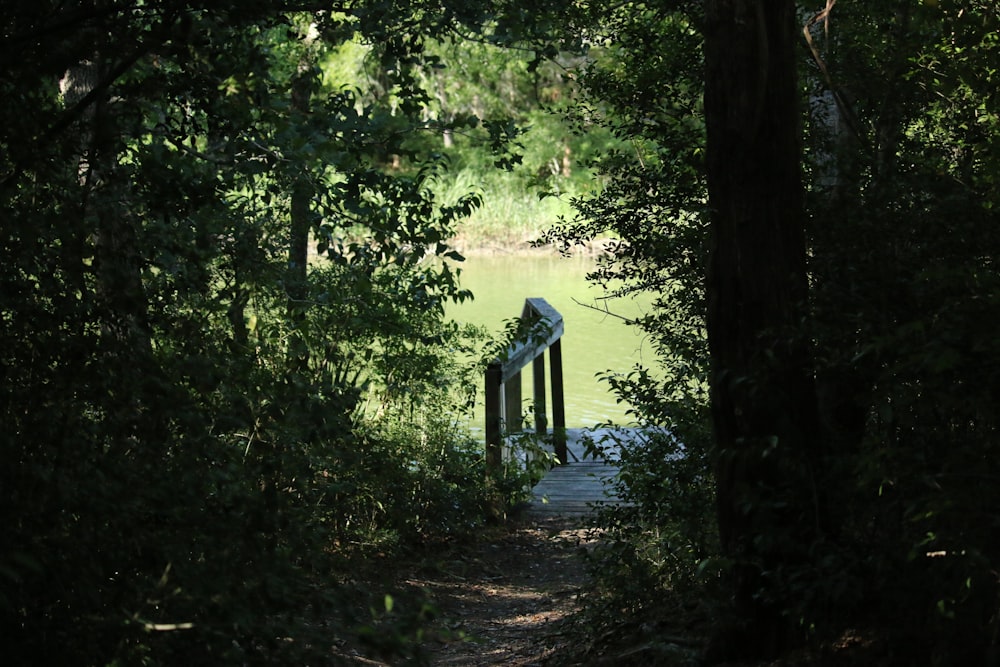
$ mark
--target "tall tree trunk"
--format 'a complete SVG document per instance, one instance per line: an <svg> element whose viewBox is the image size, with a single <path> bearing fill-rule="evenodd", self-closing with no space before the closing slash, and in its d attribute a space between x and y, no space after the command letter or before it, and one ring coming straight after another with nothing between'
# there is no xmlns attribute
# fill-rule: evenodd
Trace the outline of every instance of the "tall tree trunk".
<svg viewBox="0 0 1000 667"><path fill-rule="evenodd" d="M309 352L301 328L305 323L305 311L308 292L308 244L313 188L306 175L297 176L291 192L290 210L291 224L286 286L288 297L288 315L292 329L289 347L289 360L291 368L296 371L303 371L308 364Z"/></svg>
<svg viewBox="0 0 1000 667"><path fill-rule="evenodd" d="M827 63L834 52L835 41L831 36L831 15L834 5L832 1L803 24L803 31L815 66L815 82L819 83L810 96L808 109L812 140L809 151L817 209L814 213L811 239L812 303L821 320L825 311L823 341L827 358L835 361L816 367L818 408L822 426L830 448L844 456L857 451L863 439L869 411L876 363L863 364L856 359L866 341L859 336L856 321L840 316L845 308L856 308L860 293L867 288L857 280L857 271L843 272L842 256L856 246L855 258L863 257L868 240L856 233L856 227L843 224L845 220L859 219L855 209L862 201L859 153L867 151L859 120L851 105L852 94L832 75Z"/></svg>
<svg viewBox="0 0 1000 667"><path fill-rule="evenodd" d="M308 292L308 244L311 225L311 208L315 190L309 174L309 165L305 161L293 167L290 197L290 231L286 286L288 297L288 312L292 330L289 347L289 363L293 371L303 371L308 364L309 352L300 328L305 320L304 308ZM291 85L291 111L303 127L308 126L314 80L312 46L313 38L311 34L303 39L306 52L301 58Z"/></svg>
<svg viewBox="0 0 1000 667"><path fill-rule="evenodd" d="M113 417L130 437L139 438L141 431L155 430L149 422L148 390L155 375L147 297L143 281L138 222L129 205L130 196L128 184L120 174L117 159L120 140L118 122L109 94L105 93L97 97L81 114L78 125L81 149L77 167L81 184L83 227L93 233L96 283L95 298L101 309L102 354L101 361L107 377L112 378L109 408ZM69 68L59 85L67 108L75 105L100 86L108 71L105 57L96 53L93 59Z"/></svg>
<svg viewBox="0 0 1000 667"><path fill-rule="evenodd" d="M767 658L781 651L790 639L779 583L773 579L781 567L804 557L804 548L824 522L810 478L811 465L819 451L819 428L807 336L803 330L808 290L807 282L795 41L797 33L795 3L791 0L706 0L706 80L705 107L708 137L708 181L712 231L712 255L708 279L708 337L712 364L711 397L716 446L715 467L721 547L734 564L732 579L736 622L718 637L714 650L728 658Z"/></svg>

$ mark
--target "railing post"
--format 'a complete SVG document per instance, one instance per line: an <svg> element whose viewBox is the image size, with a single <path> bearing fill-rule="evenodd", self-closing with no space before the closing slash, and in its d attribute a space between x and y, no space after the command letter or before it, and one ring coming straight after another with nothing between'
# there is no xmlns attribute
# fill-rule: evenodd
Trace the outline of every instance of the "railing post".
<svg viewBox="0 0 1000 667"><path fill-rule="evenodd" d="M505 421L504 425L507 432L512 433L521 431L521 414L522 390L521 373L519 371L503 383L504 389L504 415Z"/></svg>
<svg viewBox="0 0 1000 667"><path fill-rule="evenodd" d="M502 368L500 362L489 363L485 375L485 434L486 456L486 473L488 479L495 480L499 477L502 465L501 446L501 402Z"/></svg>
<svg viewBox="0 0 1000 667"><path fill-rule="evenodd" d="M535 423L535 431L537 435L544 436L547 431L546 398L545 383L545 369L544 354L540 353L533 361L533 382L534 390L533 395Z"/></svg>
<svg viewBox="0 0 1000 667"><path fill-rule="evenodd" d="M555 453L560 464L566 464L568 460L567 451L563 378L563 373L561 349L561 340L557 340L549 347L551 382L551 387L553 419L553 429L555 449Z"/></svg>
<svg viewBox="0 0 1000 667"><path fill-rule="evenodd" d="M509 431L521 430L521 370L529 361L533 363L535 430L540 437L547 435L548 420L546 410L546 384L544 351L550 349L555 453L561 464L567 461L562 363L560 339L564 326L562 316L542 298L528 298L525 303L521 318L530 322L530 340L513 344L509 350L487 366L485 377L485 433L487 476L491 479L498 478L503 466L503 425L505 420Z"/></svg>

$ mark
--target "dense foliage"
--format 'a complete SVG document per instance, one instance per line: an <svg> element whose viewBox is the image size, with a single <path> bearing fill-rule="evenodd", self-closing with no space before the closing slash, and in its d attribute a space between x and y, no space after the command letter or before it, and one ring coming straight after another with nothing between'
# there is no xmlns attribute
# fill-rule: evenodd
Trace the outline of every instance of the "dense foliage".
<svg viewBox="0 0 1000 667"><path fill-rule="evenodd" d="M578 20L601 28L591 36L590 56L578 79L585 92L569 117L578 133L589 132L594 125L604 127L616 141L590 163L603 182L600 192L573 198L576 216L549 230L543 238L566 252L598 238L608 249L591 278L618 294L645 293L650 295L652 308L633 324L642 330L657 352L655 365L605 377L611 388L631 405L636 425L653 427L648 438L624 441L621 448L595 442L595 452L614 451L621 467L615 490L628 504L606 509L597 520L607 539L595 555L595 568L601 582L601 594L591 597L596 636L616 635L640 645L663 630L656 621L689 613L688 602L699 587L699 563L718 553L709 470L711 434L708 424L707 377L703 294L707 243L704 210L704 125L700 84L701 40L693 2L686 10L651 5L611 7L595 5ZM621 610L628 610L629 628L620 628ZM601 631L602 624L617 626Z"/></svg>
<svg viewBox="0 0 1000 667"><path fill-rule="evenodd" d="M699 609L713 620L716 654L747 658L804 640L848 640L870 652L863 660L905 664L983 664L996 648L998 558L993 507L997 504L995 386L998 352L988 329L996 308L996 80L998 16L992 2L899 2L872 5L820 3L802 8L797 34L803 147L797 158L804 173L809 292L807 310L797 326L764 331L746 353L771 356L781 345L809 343L809 365L820 422L807 438L823 456L811 461L788 440L777 440L735 468L740 484L723 501L741 507L756 536L751 549L724 549L714 539L713 474L740 454L711 433L706 387L721 380L760 402L773 402L767 378L751 373L710 376L704 333L712 211L706 209L705 112L702 105L705 5L692 2L633 3L621 8L589 7L591 63L580 79L586 95L579 119L607 125L629 148L603 155L597 164L608 184L601 194L574 202L579 215L547 236L568 245L608 232L621 239L595 278L658 294L657 311L639 323L659 345L662 367L610 379L637 407L639 421L668 428L684 446L660 434L622 454L621 492L636 505L608 511L601 520L613 539L600 569L610 583L604 605L632 610L653 642L680 609ZM777 612L777 637L747 637L749 622L729 607L734 573L757 569L754 600Z"/></svg>
<svg viewBox="0 0 1000 667"><path fill-rule="evenodd" d="M803 176L807 295L797 320L762 330L741 351L815 383L795 396L819 417L805 440L821 457L765 432L755 448L722 439L709 402L722 386L758 404L775 404L773 375L729 367L708 352L706 321L721 227L709 197L705 105L706 9L740 4L679 0L633 3L389 3L371 0L327 6L285 2L18 2L9 3L0 35L0 248L0 351L5 381L0 389L0 618L8 663L126 664L324 662L344 636L362 634L391 656L414 656L414 639L372 629L373 619L343 611L339 588L351 555L473 530L497 503L482 483L484 457L453 420L471 398L475 335L443 320L444 304L464 298L453 240L466 216L524 217L535 190L572 195L573 215L544 236L563 249L601 237L609 249L592 277L617 291L652 293L653 309L636 323L657 347L657 365L608 378L650 436L622 450L618 490L629 503L599 515L607 540L593 555L602 582L593 615L630 641L661 642L676 632L711 635L715 656L747 659L805 643L854 646L869 664L986 664L1000 637L996 390L1000 355L992 329L997 302L1000 16L991 1L816 3L801 8L797 56L802 146L792 157ZM748 637L746 609L733 601L746 594L775 616L767 638ZM719 539L717 501L742 527L753 543ZM808 349L808 358L791 370L783 348ZM567 210L550 196L543 216ZM761 258L760 238L740 248ZM481 201L502 190L505 207Z"/></svg>
<svg viewBox="0 0 1000 667"><path fill-rule="evenodd" d="M485 491L482 453L453 421L469 400L470 381L458 360L472 353L470 333L442 319L445 303L470 297L459 285L458 255L448 244L458 222L480 204L476 193L435 197L448 164L439 151L447 131L478 136L503 162L510 131L498 121L485 124L469 113L434 118L427 74L445 66L428 41L485 33L486 8L462 4L349 2L334 11L284 2L166 2L10 3L0 35L0 193L5 218L0 229L0 347L5 378L0 392L0 526L0 615L7 664L284 664L330 660L330 648L365 622L335 613L344 560L356 552L471 530L495 504ZM353 48L369 77L337 80L337 68Z"/></svg>
<svg viewBox="0 0 1000 667"><path fill-rule="evenodd" d="M897 659L947 664L983 662L996 645L998 542L990 508L997 504L995 377L1000 356L987 324L997 306L997 275L993 264L1000 242L996 225L997 38L1000 17L992 3L961 2L944 4L899 3L866 12L845 6L835 17L824 55L833 88L843 98L836 127L815 113L810 134L815 154L836 156L833 162L813 159L812 224L817 376L820 380L827 433L833 445L830 468L846 485L830 484L832 510L844 533L827 555L824 571L836 604L876 610L869 619L891 635ZM849 39L854 48L841 48L839 38Z"/></svg>

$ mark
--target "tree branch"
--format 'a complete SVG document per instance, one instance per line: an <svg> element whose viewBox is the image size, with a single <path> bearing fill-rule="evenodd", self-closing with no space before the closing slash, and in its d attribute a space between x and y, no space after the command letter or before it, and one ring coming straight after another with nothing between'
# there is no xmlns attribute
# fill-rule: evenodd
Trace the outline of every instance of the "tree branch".
<svg viewBox="0 0 1000 667"><path fill-rule="evenodd" d="M626 317L610 311L606 308L600 308L596 306L582 302L575 298L571 299L578 305L621 320L630 325L634 325L638 323L638 320Z"/></svg>
<svg viewBox="0 0 1000 667"><path fill-rule="evenodd" d="M826 0L826 6L812 17L803 27L803 34L813 60L819 69L833 97L838 110L852 133L862 146L870 147L870 143L862 132L860 121L847 101L841 89L834 82L827 66L813 40L811 32L812 27L818 23L823 22L825 35L829 33L829 26L830 14L837 0Z"/></svg>

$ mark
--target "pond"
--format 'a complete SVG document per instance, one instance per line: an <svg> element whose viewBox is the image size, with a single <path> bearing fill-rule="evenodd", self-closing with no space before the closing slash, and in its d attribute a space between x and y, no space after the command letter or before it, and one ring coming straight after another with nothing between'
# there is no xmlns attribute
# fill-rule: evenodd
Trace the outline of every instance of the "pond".
<svg viewBox="0 0 1000 667"><path fill-rule="evenodd" d="M652 364L653 356L651 346L643 340L641 333L618 317L596 311L593 307L604 309L626 318L637 317L647 308L648 300L626 298L606 299L602 289L587 282L584 276L595 267L594 260L588 257L563 258L556 256L532 254L526 255L475 256L462 263L462 284L476 295L473 301L449 308L448 315L455 320L483 326L499 337L503 331L505 321L520 316L526 297L541 297L562 314L566 326L562 340L566 421L569 428L587 427L610 420L628 424L627 405L619 403L607 384L597 378L609 372L626 373L637 363ZM523 393L526 403L530 401L532 382L530 364L522 373ZM484 422L481 394L472 426L478 431Z"/></svg>

